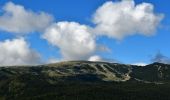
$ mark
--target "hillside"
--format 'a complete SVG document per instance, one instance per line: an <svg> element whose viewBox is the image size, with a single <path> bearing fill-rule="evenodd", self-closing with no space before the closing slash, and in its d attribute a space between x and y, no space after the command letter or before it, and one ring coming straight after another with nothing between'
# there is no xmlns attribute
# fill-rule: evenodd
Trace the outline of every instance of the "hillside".
<svg viewBox="0 0 170 100"><path fill-rule="evenodd" d="M0 100L60 100L108 100L109 97L112 100L116 98L116 100L159 100L168 100L169 96L170 88L170 65L159 63L154 63L149 65L143 66L138 66L121 64L115 63L99 62L77 61L71 61L69 62L64 62L44 65L34 66L24 66L0 67Z"/></svg>

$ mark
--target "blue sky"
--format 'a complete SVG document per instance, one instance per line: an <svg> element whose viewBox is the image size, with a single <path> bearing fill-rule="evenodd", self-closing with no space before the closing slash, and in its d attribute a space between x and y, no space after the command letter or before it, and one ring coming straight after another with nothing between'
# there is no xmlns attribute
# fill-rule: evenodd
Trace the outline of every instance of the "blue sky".
<svg viewBox="0 0 170 100"><path fill-rule="evenodd" d="M163 55L167 57L167 58L170 57L170 45L169 47L170 41L170 13L169 9L170 1L166 0L165 1L157 0L135 0L135 6L144 2L151 3L154 7L154 13L157 14L163 14L164 16L157 27L155 33L154 31L154 35L150 36L141 35L139 34L129 35L124 38L120 40L119 40L114 37L110 37L106 35L100 35L95 38L96 44L103 45L108 49L110 50L102 51L92 51L94 52L90 55L97 55L101 57L101 59L106 59L115 60L125 63L133 64L134 63L151 63L151 59L159 52ZM122 2L118 0L62 0L11 0L12 2L13 4L23 6L25 10L29 10L35 13L39 12L41 11L49 14L53 16L53 21L52 23L62 22L63 21L72 22L76 22L80 24L85 25L92 27L95 27L95 25L92 20L93 20L93 16L98 8L102 6L105 3L109 1L116 2ZM13 39L22 37L29 44L29 48L36 51L41 57L42 62L46 62L50 59L54 59L59 60L63 59L63 55L65 55L59 50L64 47L62 46L63 47L51 43L47 38L42 38L42 34L44 34L44 31L37 31L29 32L25 35L16 35L15 32L4 30L0 28L0 40L3 44L4 41L8 39L12 41ZM0 3L0 16L3 16L4 13L2 9L4 5L8 3L10 0L1 0Z"/></svg>

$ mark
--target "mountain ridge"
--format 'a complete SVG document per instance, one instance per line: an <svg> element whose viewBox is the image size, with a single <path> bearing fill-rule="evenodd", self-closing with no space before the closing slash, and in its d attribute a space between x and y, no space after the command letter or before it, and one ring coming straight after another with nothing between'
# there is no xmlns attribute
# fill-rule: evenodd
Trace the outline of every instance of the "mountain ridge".
<svg viewBox="0 0 170 100"><path fill-rule="evenodd" d="M87 62L78 61L74 62L67 62L48 64L44 65L30 66L0 67L0 100L109 100L166 100L170 99L169 93L170 87L170 65L166 64L158 63L154 63L149 65L143 66L130 65L114 63L102 62Z"/></svg>
<svg viewBox="0 0 170 100"><path fill-rule="evenodd" d="M142 80L150 82L160 82L164 81L165 82L170 81L170 75L169 77L170 71L170 65L156 62L153 63L145 66L141 66L125 64L113 63L105 62L101 62L81 61L68 61L66 62L62 62L49 64L33 66L20 66L0 67L0 76L3 76L2 72L3 73L5 73L9 75L14 75L31 74L33 73L39 75L43 75L50 78L56 78L54 79L60 78L58 79L62 78L72 80L79 80L78 76L79 77L81 77L80 82L81 80L86 81L86 79L91 78L95 80L106 81L121 81L138 80ZM6 72L4 71L2 70L6 70ZM83 78L84 76L84 80Z"/></svg>

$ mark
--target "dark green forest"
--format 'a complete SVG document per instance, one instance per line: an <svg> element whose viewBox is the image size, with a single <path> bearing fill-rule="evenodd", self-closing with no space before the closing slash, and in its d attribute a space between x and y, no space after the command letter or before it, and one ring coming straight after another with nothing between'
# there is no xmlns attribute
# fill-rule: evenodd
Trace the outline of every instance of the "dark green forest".
<svg viewBox="0 0 170 100"><path fill-rule="evenodd" d="M128 82L97 82L93 83L89 82L70 82L65 81L56 83L54 84L50 84L47 82L45 82L37 77L24 77L24 78L20 80L16 79L9 83L8 81L0 83L0 100L170 100L170 84L157 84L147 83L149 84L143 83L130 81Z"/></svg>
<svg viewBox="0 0 170 100"><path fill-rule="evenodd" d="M0 67L0 100L170 100L170 65L157 63L152 64L145 66L133 66L118 64L105 63L99 62L95 63L87 62L66 62L68 63L63 63L47 65L40 66L26 67L23 66L19 67L15 66L11 67ZM123 79L127 78L126 74L129 74L130 78L128 81ZM110 75L116 76L113 79L108 76ZM111 79L107 81L103 79Z"/></svg>

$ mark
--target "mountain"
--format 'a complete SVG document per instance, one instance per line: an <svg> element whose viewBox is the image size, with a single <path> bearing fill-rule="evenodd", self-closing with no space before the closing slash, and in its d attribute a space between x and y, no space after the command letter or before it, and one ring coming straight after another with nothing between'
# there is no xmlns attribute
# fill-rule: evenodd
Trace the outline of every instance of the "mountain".
<svg viewBox="0 0 170 100"><path fill-rule="evenodd" d="M42 77L47 79L50 81L68 80L71 81L90 81L88 82L97 81L101 81L112 82L110 81L122 82L132 80L147 82L155 82L159 83L169 82L170 80L170 65L158 63L154 63L149 65L144 66L140 66L121 64L116 63L100 62L78 61L71 61L69 62L63 62L51 64L35 66L22 66L4 67L0 67L0 79L7 78L12 78L16 76L30 75L38 77Z"/></svg>
<svg viewBox="0 0 170 100"><path fill-rule="evenodd" d="M57 100L76 100L74 99L83 100L107 100L108 96L112 100L112 99L117 100L144 100L142 99L149 100L161 100L162 97L167 99L170 98L168 92L170 92L170 65L161 63L155 63L148 65L144 66L140 66L121 64L116 63L100 62L78 61L70 61L66 62L63 62L51 64L42 65L34 66L24 66L0 67L0 100ZM147 99L141 95L146 95ZM93 94L93 98L89 97ZM120 95L128 95L124 97ZM160 99L154 99L155 97ZM158 94L156 96L153 94ZM147 91L144 90L147 89Z"/></svg>

